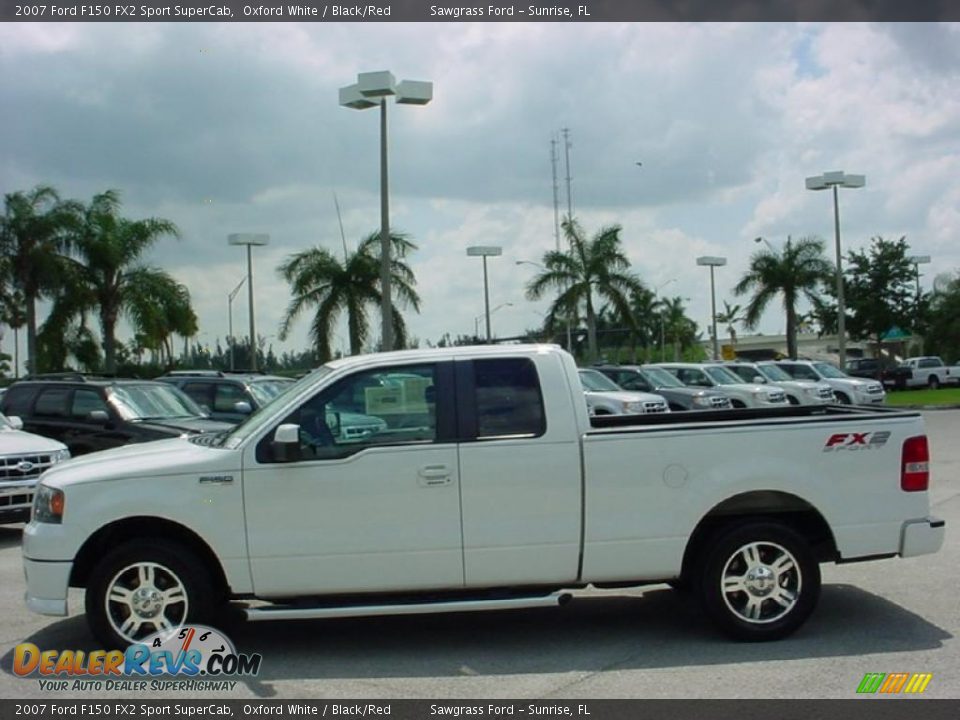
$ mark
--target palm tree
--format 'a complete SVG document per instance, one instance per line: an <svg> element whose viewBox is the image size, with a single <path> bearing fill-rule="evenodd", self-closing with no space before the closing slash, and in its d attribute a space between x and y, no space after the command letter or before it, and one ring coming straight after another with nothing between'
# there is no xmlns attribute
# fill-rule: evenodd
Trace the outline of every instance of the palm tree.
<svg viewBox="0 0 960 720"><path fill-rule="evenodd" d="M673 342L673 361L680 361L680 351L694 343L697 336L697 324L687 316L686 309L684 305L684 298L679 297L661 299L665 340Z"/></svg>
<svg viewBox="0 0 960 720"><path fill-rule="evenodd" d="M379 307L381 301L380 280L380 232L376 231L363 239L356 250L351 253L345 248L342 262L332 253L323 247L315 247L290 256L276 270L291 285L293 296L280 326L279 336L282 341L288 336L294 323L301 313L309 308L315 308L309 334L321 362L331 358L330 335L342 312L346 314L351 355L360 354L370 337L370 326L366 311L372 306ZM402 234L391 234L391 289L400 305L408 305L419 313L420 299L415 290L416 278L403 258L417 247ZM393 321L397 346L404 347L407 340L406 326L401 314L394 304Z"/></svg>
<svg viewBox="0 0 960 720"><path fill-rule="evenodd" d="M753 292L746 308L744 323L747 328L756 327L766 307L777 295L781 295L786 315L787 350L790 358L795 359L797 355L797 334L798 320L797 305L802 296L818 307L822 302L819 292L820 285L829 281L835 270L824 256L824 242L818 238L806 237L794 242L788 239L780 253L770 248L758 250L751 258L749 268L734 289L737 296Z"/></svg>
<svg viewBox="0 0 960 720"><path fill-rule="evenodd" d="M559 293L548 310L547 323L554 326L557 316L574 315L584 305L588 334L588 360L595 361L598 356L596 299L603 299L630 327L634 326L630 305L630 297L641 291L643 285L635 275L629 272L630 264L621 247L620 225L613 225L602 228L592 239L586 239L580 224L568 217L562 225L571 252L550 251L543 256L544 270L532 279L527 288L526 297L531 300L539 300L551 289Z"/></svg>
<svg viewBox="0 0 960 720"><path fill-rule="evenodd" d="M27 329L27 367L30 374L37 372L37 323L36 302L56 287L62 253L69 246L71 229L79 207L78 203L62 201L55 189L49 186L39 185L29 191L10 193L5 196L4 214L0 219L0 254L4 259L10 285L21 292L25 306L25 322Z"/></svg>
<svg viewBox="0 0 960 720"><path fill-rule="evenodd" d="M119 196L117 191L109 190L95 196L78 218L73 243L78 258L72 271L80 274L85 292L76 298L76 306L96 307L100 323L106 372L113 373L116 369L116 326L121 316L126 314L136 323L148 323L152 332L168 335L172 332L195 330L196 320L189 303L189 294L164 271L139 264L145 254L162 236L179 237L179 230L170 220L150 218L135 221L118 216ZM170 317L168 313L179 313L179 317Z"/></svg>
<svg viewBox="0 0 960 720"><path fill-rule="evenodd" d="M728 325L727 329L730 337L730 342L731 346L736 346L736 329L735 324L743 321L744 317L740 314L742 309L739 304L731 306L725 299L723 302L724 310L717 314L717 322Z"/></svg>

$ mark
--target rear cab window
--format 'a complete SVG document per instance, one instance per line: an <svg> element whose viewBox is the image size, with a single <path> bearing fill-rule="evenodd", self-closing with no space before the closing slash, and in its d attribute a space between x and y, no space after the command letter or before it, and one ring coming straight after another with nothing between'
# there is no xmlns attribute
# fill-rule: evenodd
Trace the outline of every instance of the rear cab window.
<svg viewBox="0 0 960 720"><path fill-rule="evenodd" d="M461 436L466 440L479 440L512 437L540 437L546 432L546 416L539 378L534 362L528 358L498 358L494 359L480 359L458 364L458 396L467 402L461 402Z"/></svg>

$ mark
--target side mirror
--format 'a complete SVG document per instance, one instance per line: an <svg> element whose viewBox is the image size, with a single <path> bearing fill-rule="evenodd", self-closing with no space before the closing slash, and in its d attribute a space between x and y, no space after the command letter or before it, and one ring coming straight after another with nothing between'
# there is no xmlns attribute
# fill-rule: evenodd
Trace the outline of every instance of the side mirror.
<svg viewBox="0 0 960 720"><path fill-rule="evenodd" d="M18 416L8 416L7 419L13 429L18 430L23 430L23 423L22 419Z"/></svg>
<svg viewBox="0 0 960 720"><path fill-rule="evenodd" d="M300 427L298 424L289 423L278 426L275 432L271 445L274 459L279 462L293 462L300 459L300 437L299 439Z"/></svg>
<svg viewBox="0 0 960 720"><path fill-rule="evenodd" d="M252 407L249 402L243 401L239 401L234 404L233 408L234 412L247 415L252 413Z"/></svg>
<svg viewBox="0 0 960 720"><path fill-rule="evenodd" d="M755 375L753 378L753 383L758 384L765 384L767 381L763 376L759 375Z"/></svg>
<svg viewBox="0 0 960 720"><path fill-rule="evenodd" d="M87 418L89 422L101 425L106 425L109 421L109 416L107 412L102 410L94 410L88 413Z"/></svg>

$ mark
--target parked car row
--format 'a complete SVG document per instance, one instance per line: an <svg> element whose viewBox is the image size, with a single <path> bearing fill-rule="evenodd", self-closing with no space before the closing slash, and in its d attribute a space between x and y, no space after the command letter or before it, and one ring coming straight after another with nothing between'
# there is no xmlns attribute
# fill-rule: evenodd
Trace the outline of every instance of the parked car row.
<svg viewBox="0 0 960 720"><path fill-rule="evenodd" d="M640 365L599 364L580 373L588 404L594 414L639 414L653 411L641 407L641 400L615 396L615 387L601 387L595 376L602 374L623 391L649 393L661 396L671 411L741 408L781 407L791 405L864 404L868 405L883 404L886 394L882 383L848 376L830 363L816 361L796 360L790 361L680 363L676 362ZM605 393L602 403L597 394L602 389Z"/></svg>
<svg viewBox="0 0 960 720"><path fill-rule="evenodd" d="M949 366L938 356L919 356L908 358L899 364L890 359L864 358L856 358L848 361L845 369L849 375L879 380L886 388L909 389L924 387L935 389L948 384L960 384L960 366Z"/></svg>

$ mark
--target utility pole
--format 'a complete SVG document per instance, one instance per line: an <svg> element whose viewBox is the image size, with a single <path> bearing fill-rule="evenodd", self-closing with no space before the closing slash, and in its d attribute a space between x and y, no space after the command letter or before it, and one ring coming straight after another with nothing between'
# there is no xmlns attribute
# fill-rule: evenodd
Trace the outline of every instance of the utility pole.
<svg viewBox="0 0 960 720"><path fill-rule="evenodd" d="M560 253L560 237L559 214L559 190L557 174L558 154L557 144L558 140L554 136L551 140L551 155L552 177L553 200L554 216L555 248L556 252Z"/></svg>

